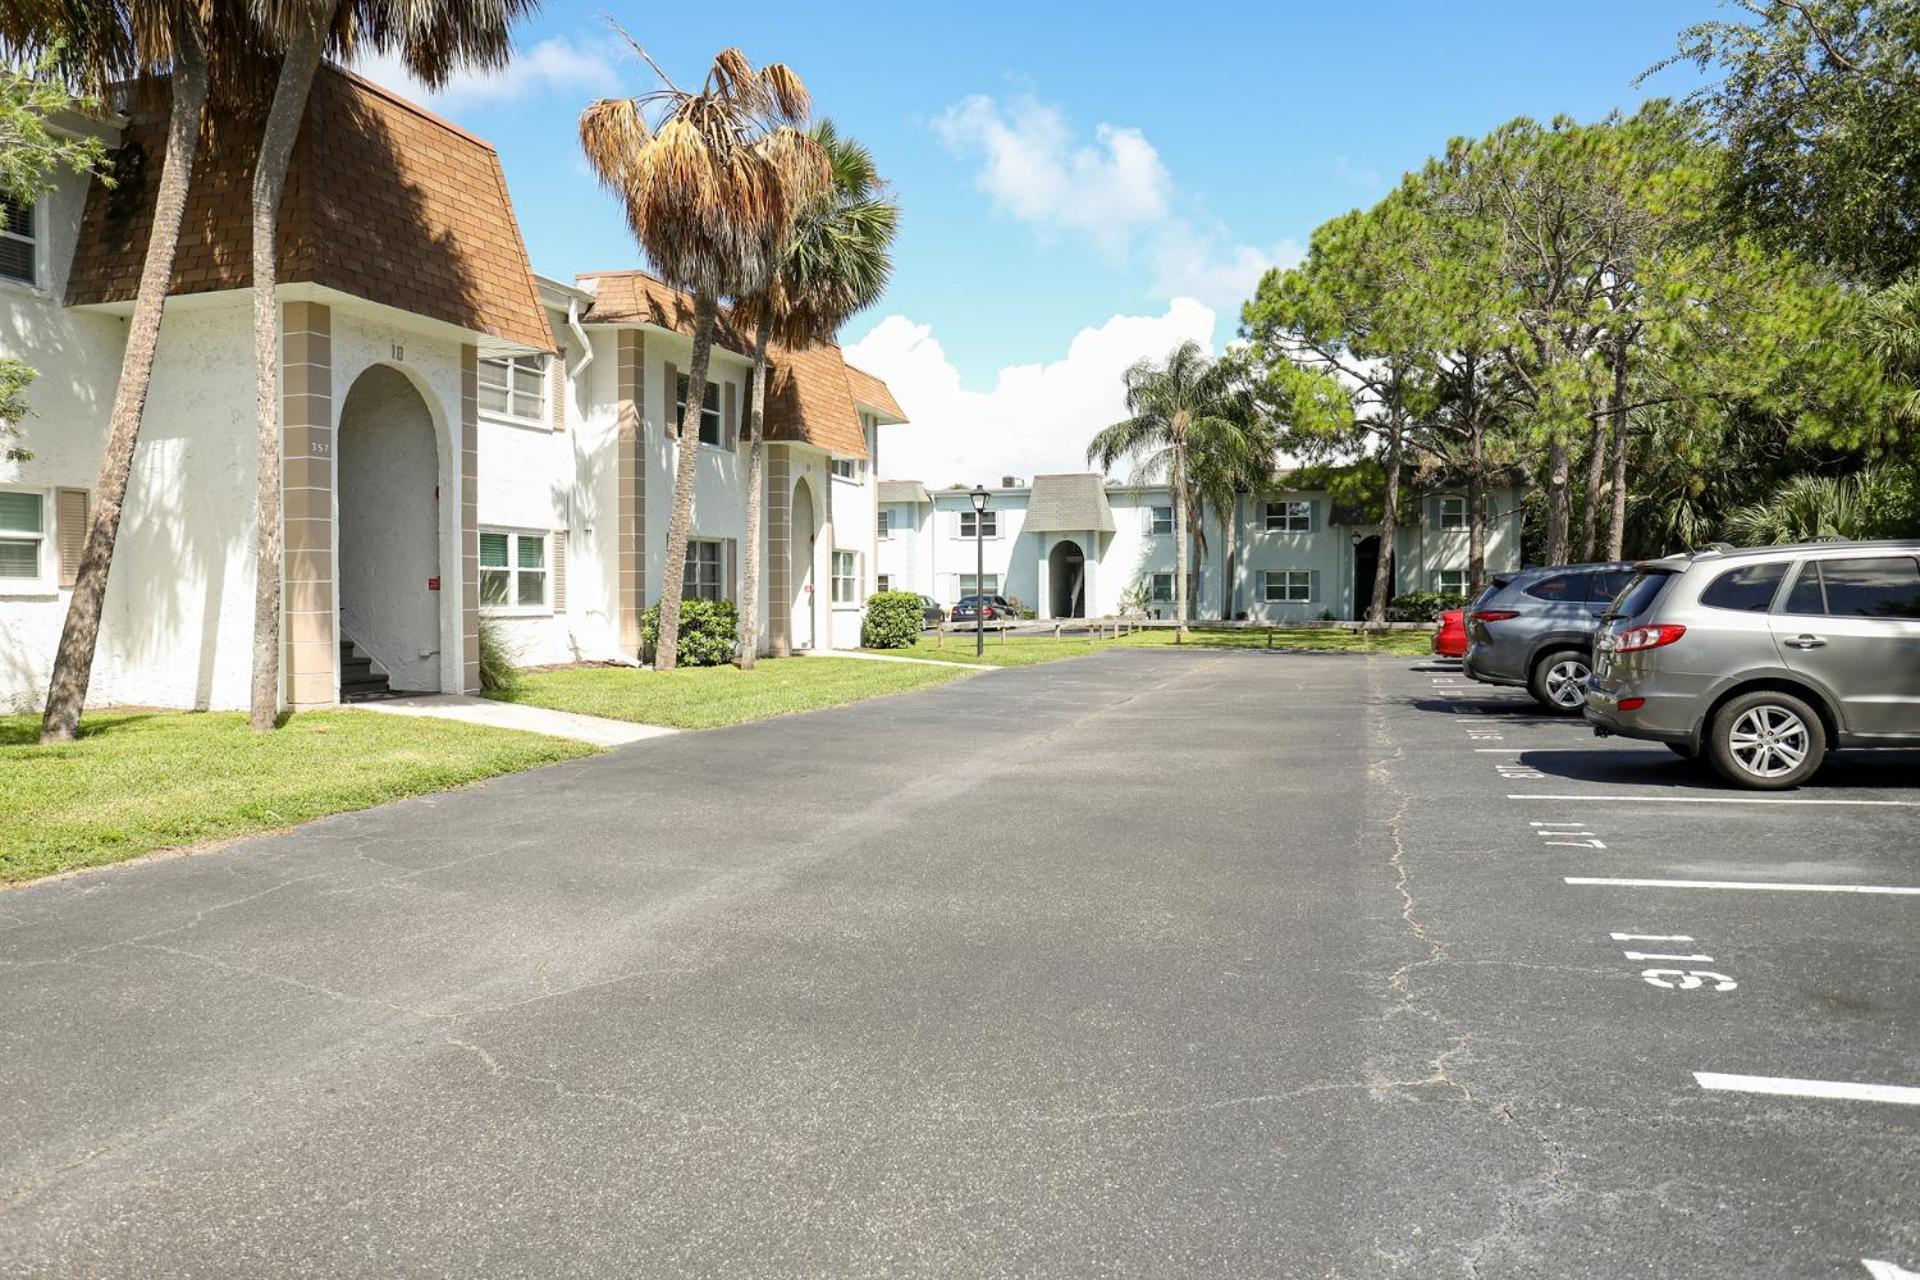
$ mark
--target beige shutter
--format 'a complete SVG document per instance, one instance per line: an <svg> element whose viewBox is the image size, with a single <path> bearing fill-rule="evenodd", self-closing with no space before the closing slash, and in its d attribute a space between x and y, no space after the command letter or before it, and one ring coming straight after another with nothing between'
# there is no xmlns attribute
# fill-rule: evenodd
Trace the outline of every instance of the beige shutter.
<svg viewBox="0 0 1920 1280"><path fill-rule="evenodd" d="M730 381L723 384L722 407L722 424L723 444L730 449L736 448L739 438L737 384Z"/></svg>
<svg viewBox="0 0 1920 1280"><path fill-rule="evenodd" d="M88 531L89 495L86 489L61 488L57 491L55 517L58 563L58 584L62 589L75 586Z"/></svg>
<svg viewBox="0 0 1920 1280"><path fill-rule="evenodd" d="M664 431L668 438L673 438L679 427L679 417L676 408L678 373L677 366L671 362L667 362L664 367L664 377L663 390L664 404L663 413L665 418Z"/></svg>
<svg viewBox="0 0 1920 1280"><path fill-rule="evenodd" d="M566 612L567 607L567 547L568 533L564 530L555 530L552 535L552 589L553 611L557 614Z"/></svg>
<svg viewBox="0 0 1920 1280"><path fill-rule="evenodd" d="M724 593L726 599L739 603L739 583L737 575L737 539L729 538L724 541Z"/></svg>
<svg viewBox="0 0 1920 1280"><path fill-rule="evenodd" d="M565 411L566 383L564 372L567 351L563 345L558 355L548 358L548 383L551 424L555 432L566 430L566 415Z"/></svg>

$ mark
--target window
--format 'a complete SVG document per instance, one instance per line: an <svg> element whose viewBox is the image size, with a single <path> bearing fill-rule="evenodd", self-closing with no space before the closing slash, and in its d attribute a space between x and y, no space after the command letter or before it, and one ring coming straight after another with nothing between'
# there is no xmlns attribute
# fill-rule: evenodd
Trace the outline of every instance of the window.
<svg viewBox="0 0 1920 1280"><path fill-rule="evenodd" d="M1436 574L1436 590L1445 593L1452 593L1464 596L1468 593L1470 582L1470 570L1438 570Z"/></svg>
<svg viewBox="0 0 1920 1280"><path fill-rule="evenodd" d="M861 477L861 463L858 459L846 458L832 458L831 463L831 469L833 477L854 481L858 481Z"/></svg>
<svg viewBox="0 0 1920 1280"><path fill-rule="evenodd" d="M1721 573L1701 592L1700 603L1704 606L1743 612L1762 613L1767 611L1787 568L1786 561L1741 566Z"/></svg>
<svg viewBox="0 0 1920 1280"><path fill-rule="evenodd" d="M1000 589L999 574L988 574L978 579L972 574L960 574L959 579L959 594L963 597L980 594L997 595Z"/></svg>
<svg viewBox="0 0 1920 1280"><path fill-rule="evenodd" d="M1167 535L1173 532L1173 510L1171 506L1155 506L1150 508L1150 535Z"/></svg>
<svg viewBox="0 0 1920 1280"><path fill-rule="evenodd" d="M1655 602L1673 575L1665 570L1643 570L1635 575L1610 606L1610 613L1619 618L1634 618L1643 615Z"/></svg>
<svg viewBox="0 0 1920 1280"><path fill-rule="evenodd" d="M877 512L877 537L883 540L891 538L891 512L884 510Z"/></svg>
<svg viewBox="0 0 1920 1280"><path fill-rule="evenodd" d="M979 530L976 536L976 513L969 509L960 512L960 537L970 539L975 537L990 538L997 537L997 513L991 510L977 514Z"/></svg>
<svg viewBox="0 0 1920 1280"><path fill-rule="evenodd" d="M1610 603L1625 587L1634 576L1631 570L1596 571L1591 577L1587 597L1590 602Z"/></svg>
<svg viewBox="0 0 1920 1280"><path fill-rule="evenodd" d="M1310 532L1312 527L1312 503L1307 501L1282 501L1264 503L1264 525L1267 531L1297 532Z"/></svg>
<svg viewBox="0 0 1920 1280"><path fill-rule="evenodd" d="M1811 561L1804 565L1786 602L1787 613L1896 618L1920 618L1920 560L1905 556Z"/></svg>
<svg viewBox="0 0 1920 1280"><path fill-rule="evenodd" d="M891 591L890 580L890 575L886 574L877 574L877 591L883 593Z"/></svg>
<svg viewBox="0 0 1920 1280"><path fill-rule="evenodd" d="M483 607L513 610L544 610L547 606L547 581L546 538L544 534L483 530L479 533L480 551L480 603Z"/></svg>
<svg viewBox="0 0 1920 1280"><path fill-rule="evenodd" d="M1551 602L1581 602L1589 598L1591 574L1582 573L1557 575L1544 579L1525 588L1526 595Z"/></svg>
<svg viewBox="0 0 1920 1280"><path fill-rule="evenodd" d="M0 491L0 582L37 582L42 578L45 535L44 500L40 493L19 491Z"/></svg>
<svg viewBox="0 0 1920 1280"><path fill-rule="evenodd" d="M1455 495L1447 495L1439 498L1438 521L1440 530L1463 530L1468 527L1466 498Z"/></svg>
<svg viewBox="0 0 1920 1280"><path fill-rule="evenodd" d="M1150 590L1150 601L1157 603L1170 603L1173 599L1174 574L1170 572L1156 572L1151 575Z"/></svg>
<svg viewBox="0 0 1920 1280"><path fill-rule="evenodd" d="M1312 575L1310 571L1267 571L1264 575L1264 601L1269 602L1309 602L1312 598Z"/></svg>
<svg viewBox="0 0 1920 1280"><path fill-rule="evenodd" d="M723 442L719 384L708 381L701 410L698 434L699 443L720 446ZM676 428L686 408L689 380L688 374L678 374L676 380L675 404L673 421Z"/></svg>
<svg viewBox="0 0 1920 1280"><path fill-rule="evenodd" d="M682 598L716 601L728 598L724 579L725 555L724 543L716 540L690 540L687 545Z"/></svg>
<svg viewBox="0 0 1920 1280"><path fill-rule="evenodd" d="M832 600L835 605L859 603L858 556L855 551L835 550L832 555Z"/></svg>
<svg viewBox="0 0 1920 1280"><path fill-rule="evenodd" d="M0 199L0 277L31 286L38 286L38 273L35 205L31 202L22 203Z"/></svg>
<svg viewBox="0 0 1920 1280"><path fill-rule="evenodd" d="M545 423L547 371L545 355L486 358L478 360L478 407L483 412L529 422Z"/></svg>

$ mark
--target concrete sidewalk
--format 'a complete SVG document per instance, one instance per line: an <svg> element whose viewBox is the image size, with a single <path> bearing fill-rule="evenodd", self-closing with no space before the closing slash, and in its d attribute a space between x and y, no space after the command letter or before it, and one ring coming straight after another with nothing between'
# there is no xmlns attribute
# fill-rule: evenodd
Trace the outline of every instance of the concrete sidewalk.
<svg viewBox="0 0 1920 1280"><path fill-rule="evenodd" d="M610 747L678 733L676 729L591 716L476 697L446 694L422 694L354 704L354 709L404 716L440 718L504 729L512 729L558 736Z"/></svg>

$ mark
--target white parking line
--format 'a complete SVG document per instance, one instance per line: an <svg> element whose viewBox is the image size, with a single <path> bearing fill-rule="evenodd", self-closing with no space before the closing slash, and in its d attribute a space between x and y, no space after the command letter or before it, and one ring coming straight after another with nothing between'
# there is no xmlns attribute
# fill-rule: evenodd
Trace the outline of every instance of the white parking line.
<svg viewBox="0 0 1920 1280"><path fill-rule="evenodd" d="M1563 877L1564 883L1571 885L1631 887L1839 893L1873 895L1920 896L1920 887L1778 882L1750 882L1639 878Z"/></svg>
<svg viewBox="0 0 1920 1280"><path fill-rule="evenodd" d="M1691 942L1696 941L1692 935L1646 935L1615 932L1610 935L1615 941L1658 941Z"/></svg>
<svg viewBox="0 0 1920 1280"><path fill-rule="evenodd" d="M1756 804L1820 806L1920 807L1920 801L1823 798L1794 798L1755 796L1673 796L1509 793L1506 799L1523 801L1581 801L1647 803Z"/></svg>
<svg viewBox="0 0 1920 1280"><path fill-rule="evenodd" d="M1871 1259L1861 1259L1862 1263L1869 1273L1870 1280L1920 1280L1920 1273L1907 1270L1895 1264L1883 1260Z"/></svg>
<svg viewBox="0 0 1920 1280"><path fill-rule="evenodd" d="M1908 1105L1920 1105L1920 1088L1904 1086L1698 1072L1694 1072L1695 1079L1702 1089L1843 1100L1884 1102Z"/></svg>

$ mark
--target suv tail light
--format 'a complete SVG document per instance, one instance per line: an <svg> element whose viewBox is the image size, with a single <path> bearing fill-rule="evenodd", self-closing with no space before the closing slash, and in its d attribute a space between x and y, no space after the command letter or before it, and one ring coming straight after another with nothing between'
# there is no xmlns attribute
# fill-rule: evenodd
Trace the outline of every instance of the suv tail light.
<svg viewBox="0 0 1920 1280"><path fill-rule="evenodd" d="M1472 620L1486 623L1510 620L1519 616L1517 610L1493 609L1475 611L1470 615Z"/></svg>
<svg viewBox="0 0 1920 1280"><path fill-rule="evenodd" d="M1672 644L1681 638L1686 632L1686 626L1670 624L1653 624L1628 629L1616 636L1612 647L1615 652L1631 652L1657 648Z"/></svg>

